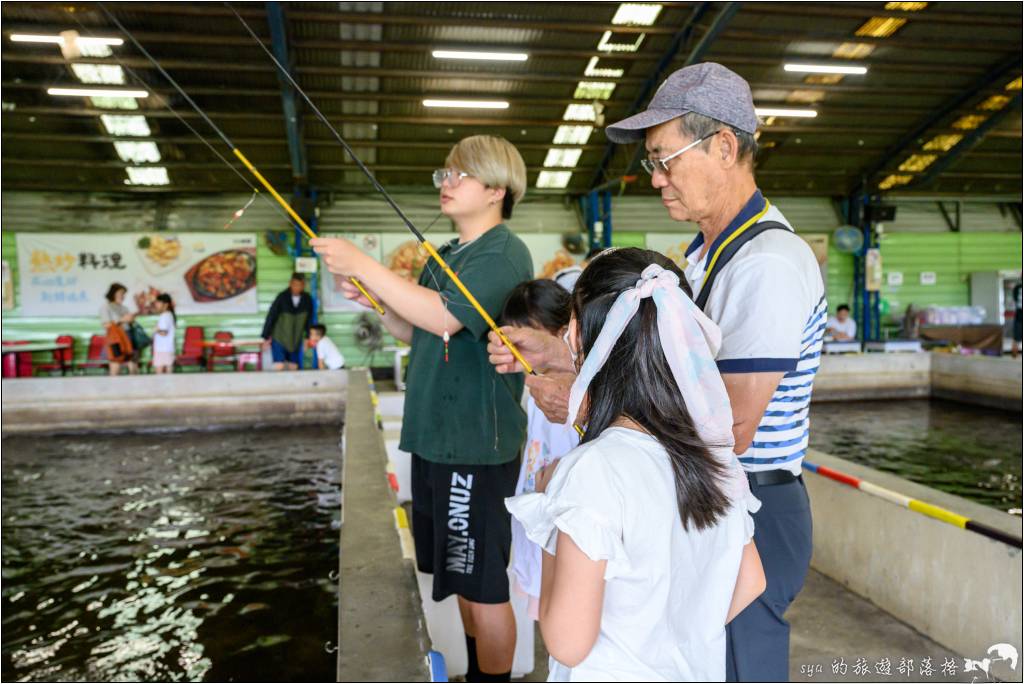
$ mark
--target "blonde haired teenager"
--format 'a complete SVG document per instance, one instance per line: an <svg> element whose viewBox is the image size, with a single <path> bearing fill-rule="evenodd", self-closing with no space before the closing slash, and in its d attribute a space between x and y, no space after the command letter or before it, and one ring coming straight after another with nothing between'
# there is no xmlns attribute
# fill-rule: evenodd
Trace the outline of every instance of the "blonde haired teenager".
<svg viewBox="0 0 1024 684"><path fill-rule="evenodd" d="M319 238L311 242L333 274L358 277L385 308L384 324L396 338L411 344L400 449L413 454L413 529L419 570L434 574L433 599L438 601L456 593L464 624L469 661L468 681L509 681L515 642L515 623L509 599L507 570L511 538L510 518L502 500L514 493L519 470L518 457L525 435L525 417L519 405L523 387L523 375L499 376L487 360L487 325L435 262L428 262L417 284L406 281L344 239ZM450 152L443 168L433 172L442 213L454 222L459 237L440 246L439 252L492 318L497 318L509 293L516 285L533 277L528 247L504 225L526 190L526 167L518 151L503 138L481 135L462 139ZM349 298L368 307L369 303L347 280L341 284Z"/></svg>

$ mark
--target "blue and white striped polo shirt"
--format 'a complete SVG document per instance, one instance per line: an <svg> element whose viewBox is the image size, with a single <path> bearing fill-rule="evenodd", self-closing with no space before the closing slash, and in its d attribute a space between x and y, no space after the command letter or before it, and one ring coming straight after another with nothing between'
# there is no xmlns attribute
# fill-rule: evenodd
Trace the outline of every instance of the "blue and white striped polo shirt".
<svg viewBox="0 0 1024 684"><path fill-rule="evenodd" d="M820 267L809 245L792 231L792 227L777 208L770 206L759 221L778 221L791 229L766 231L742 247L716 278L704 311L720 326L723 338L717 361L721 373L778 372L785 373L768 406L749 449L739 460L747 471L757 471L784 468L798 475L809 440L809 407L814 378L819 366L827 316L827 307ZM702 257L703 236L699 234L687 250L688 264L685 272L695 296L700 291L708 256L746 222L764 210L767 201L758 190Z"/></svg>

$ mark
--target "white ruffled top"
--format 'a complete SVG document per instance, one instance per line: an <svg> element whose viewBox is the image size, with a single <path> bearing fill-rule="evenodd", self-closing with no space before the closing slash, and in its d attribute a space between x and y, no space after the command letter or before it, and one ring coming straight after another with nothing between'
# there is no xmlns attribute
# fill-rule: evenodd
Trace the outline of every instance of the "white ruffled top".
<svg viewBox="0 0 1024 684"><path fill-rule="evenodd" d="M674 481L666 451L652 436L633 430L615 427L564 456L545 492L524 494L505 500L510 513L521 522L529 539L555 555L558 530L568 535L591 560L607 560L605 594L599 636L589 655L573 669L550 659L548 681L725 681L725 621L734 590L743 549L753 536L754 524L750 514L761 505L745 487L745 494L732 488L733 506L713 527L698 532L693 525L685 531L679 518ZM731 464L742 478L738 463Z"/></svg>

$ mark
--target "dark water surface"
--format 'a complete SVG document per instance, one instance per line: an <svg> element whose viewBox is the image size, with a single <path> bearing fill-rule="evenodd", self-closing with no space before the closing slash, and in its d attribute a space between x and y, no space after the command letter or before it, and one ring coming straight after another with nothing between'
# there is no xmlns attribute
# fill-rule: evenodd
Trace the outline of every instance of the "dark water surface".
<svg viewBox="0 0 1024 684"><path fill-rule="evenodd" d="M1022 505L1022 414L940 400L916 400L828 402L811 404L810 446L845 459L899 475L913 481L1005 511L1014 510L1019 516Z"/></svg>
<svg viewBox="0 0 1024 684"><path fill-rule="evenodd" d="M325 651L325 643L336 639L337 583L328 577L337 570L340 493L339 429L335 426L221 432L5 439L2 444L3 680L137 680L334 681L335 657Z"/></svg>

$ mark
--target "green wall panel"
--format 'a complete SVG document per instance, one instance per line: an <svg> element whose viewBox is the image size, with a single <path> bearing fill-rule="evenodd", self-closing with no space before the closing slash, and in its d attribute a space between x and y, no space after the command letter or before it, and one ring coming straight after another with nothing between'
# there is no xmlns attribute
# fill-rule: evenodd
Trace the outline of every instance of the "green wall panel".
<svg viewBox="0 0 1024 684"><path fill-rule="evenodd" d="M903 272L903 285L890 287L886 276L880 295L890 303L890 318L899 319L909 303L918 308L930 306L965 306L970 304L970 273L978 271L1013 270L1022 268L1022 239L1020 233L933 233L927 234L893 233L885 236L881 243L883 270L886 274L893 272ZM936 273L935 285L921 285L920 274L928 271Z"/></svg>

